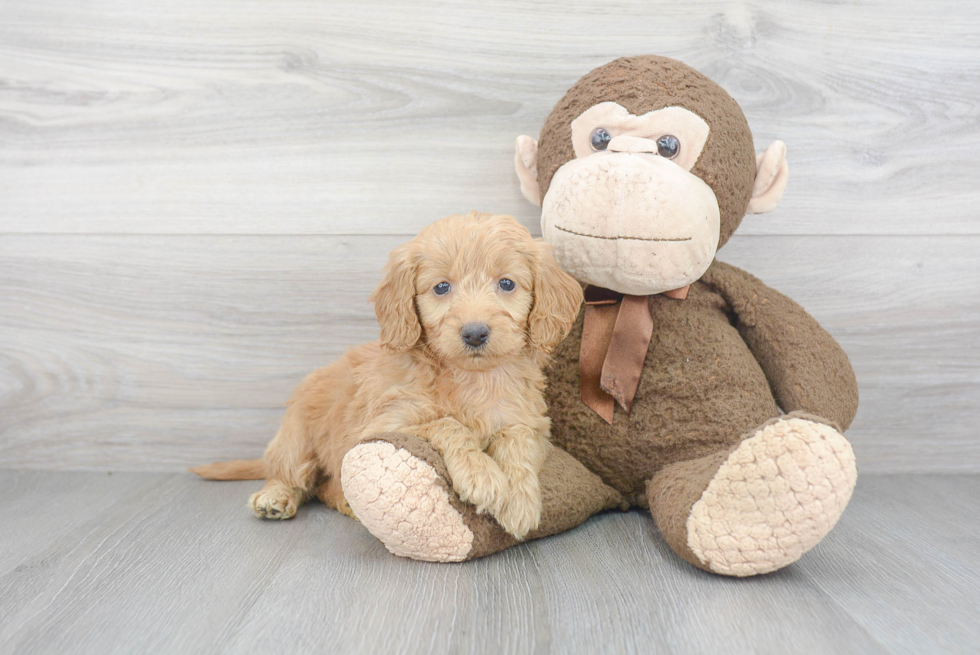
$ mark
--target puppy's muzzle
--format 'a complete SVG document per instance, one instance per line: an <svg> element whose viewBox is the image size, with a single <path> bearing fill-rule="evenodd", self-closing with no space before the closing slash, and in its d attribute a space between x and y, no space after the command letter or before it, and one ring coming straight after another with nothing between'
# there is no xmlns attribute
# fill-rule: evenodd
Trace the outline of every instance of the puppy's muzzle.
<svg viewBox="0 0 980 655"><path fill-rule="evenodd" d="M460 329L460 336L468 348L475 349L479 348L487 342L490 334L490 327L485 323L467 323Z"/></svg>

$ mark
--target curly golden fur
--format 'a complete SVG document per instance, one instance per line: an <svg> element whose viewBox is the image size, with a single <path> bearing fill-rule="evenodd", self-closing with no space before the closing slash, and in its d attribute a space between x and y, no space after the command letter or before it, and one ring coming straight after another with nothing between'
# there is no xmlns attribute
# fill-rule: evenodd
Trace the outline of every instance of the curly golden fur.
<svg viewBox="0 0 980 655"><path fill-rule="evenodd" d="M341 486L341 459L353 445L372 435L387 432L408 432L428 439L443 456L458 496L494 516L507 531L519 539L538 526L542 504L538 477L546 452L550 428L544 397L545 378L541 372L551 351L571 328L583 298L580 285L560 269L544 243L535 242L527 230L511 217L473 213L440 219L390 254L383 280L372 296L381 330L381 340L356 347L335 362L310 374L296 389L279 430L261 460L228 462L199 467L193 471L211 479L268 478L264 488L251 497L249 505L260 518L292 518L300 504L315 494L329 506L350 514ZM477 347L464 342L463 326L485 323L490 335ZM439 295L434 287L446 281L451 290ZM501 287L501 278L513 281L512 291Z"/></svg>

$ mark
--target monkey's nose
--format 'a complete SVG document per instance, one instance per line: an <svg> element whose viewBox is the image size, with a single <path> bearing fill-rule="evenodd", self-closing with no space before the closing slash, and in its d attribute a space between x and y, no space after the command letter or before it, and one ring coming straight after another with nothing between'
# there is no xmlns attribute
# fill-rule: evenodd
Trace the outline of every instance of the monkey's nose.
<svg viewBox="0 0 980 655"><path fill-rule="evenodd" d="M468 347L477 348L481 346L488 340L490 332L489 326L485 323L467 323L462 328L460 332L461 337Z"/></svg>
<svg viewBox="0 0 980 655"><path fill-rule="evenodd" d="M618 152L635 152L656 153L658 150L657 144L655 140L627 135L620 135L611 139L607 146L607 151Z"/></svg>

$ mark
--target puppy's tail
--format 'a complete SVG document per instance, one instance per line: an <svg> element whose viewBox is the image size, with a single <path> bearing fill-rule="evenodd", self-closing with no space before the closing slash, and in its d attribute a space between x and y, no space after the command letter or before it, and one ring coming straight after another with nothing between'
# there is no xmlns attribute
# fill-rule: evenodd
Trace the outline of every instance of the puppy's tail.
<svg viewBox="0 0 980 655"><path fill-rule="evenodd" d="M213 480L258 480L266 478L264 459L260 458L251 460L234 460L203 465L188 470L203 478Z"/></svg>

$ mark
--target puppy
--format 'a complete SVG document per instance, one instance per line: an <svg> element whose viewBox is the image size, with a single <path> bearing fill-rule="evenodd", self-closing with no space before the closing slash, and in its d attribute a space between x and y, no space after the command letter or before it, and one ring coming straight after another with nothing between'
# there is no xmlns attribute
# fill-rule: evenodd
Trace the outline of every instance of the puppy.
<svg viewBox="0 0 980 655"><path fill-rule="evenodd" d="M541 371L551 351L570 329L583 299L580 285L560 269L549 251L512 217L473 213L440 219L390 254L383 280L372 296L381 330L380 340L353 348L339 360L310 374L294 392L279 430L261 460L225 462L191 469L207 479L268 479L263 489L250 497L249 506L259 518L289 519L314 494L330 507L351 515L341 487L341 462L348 449L365 438L384 432L412 433L426 439L442 454L454 487L460 498L493 515L505 530L520 540L538 526L541 512L540 471L546 455L550 426L543 394L545 379Z"/></svg>

